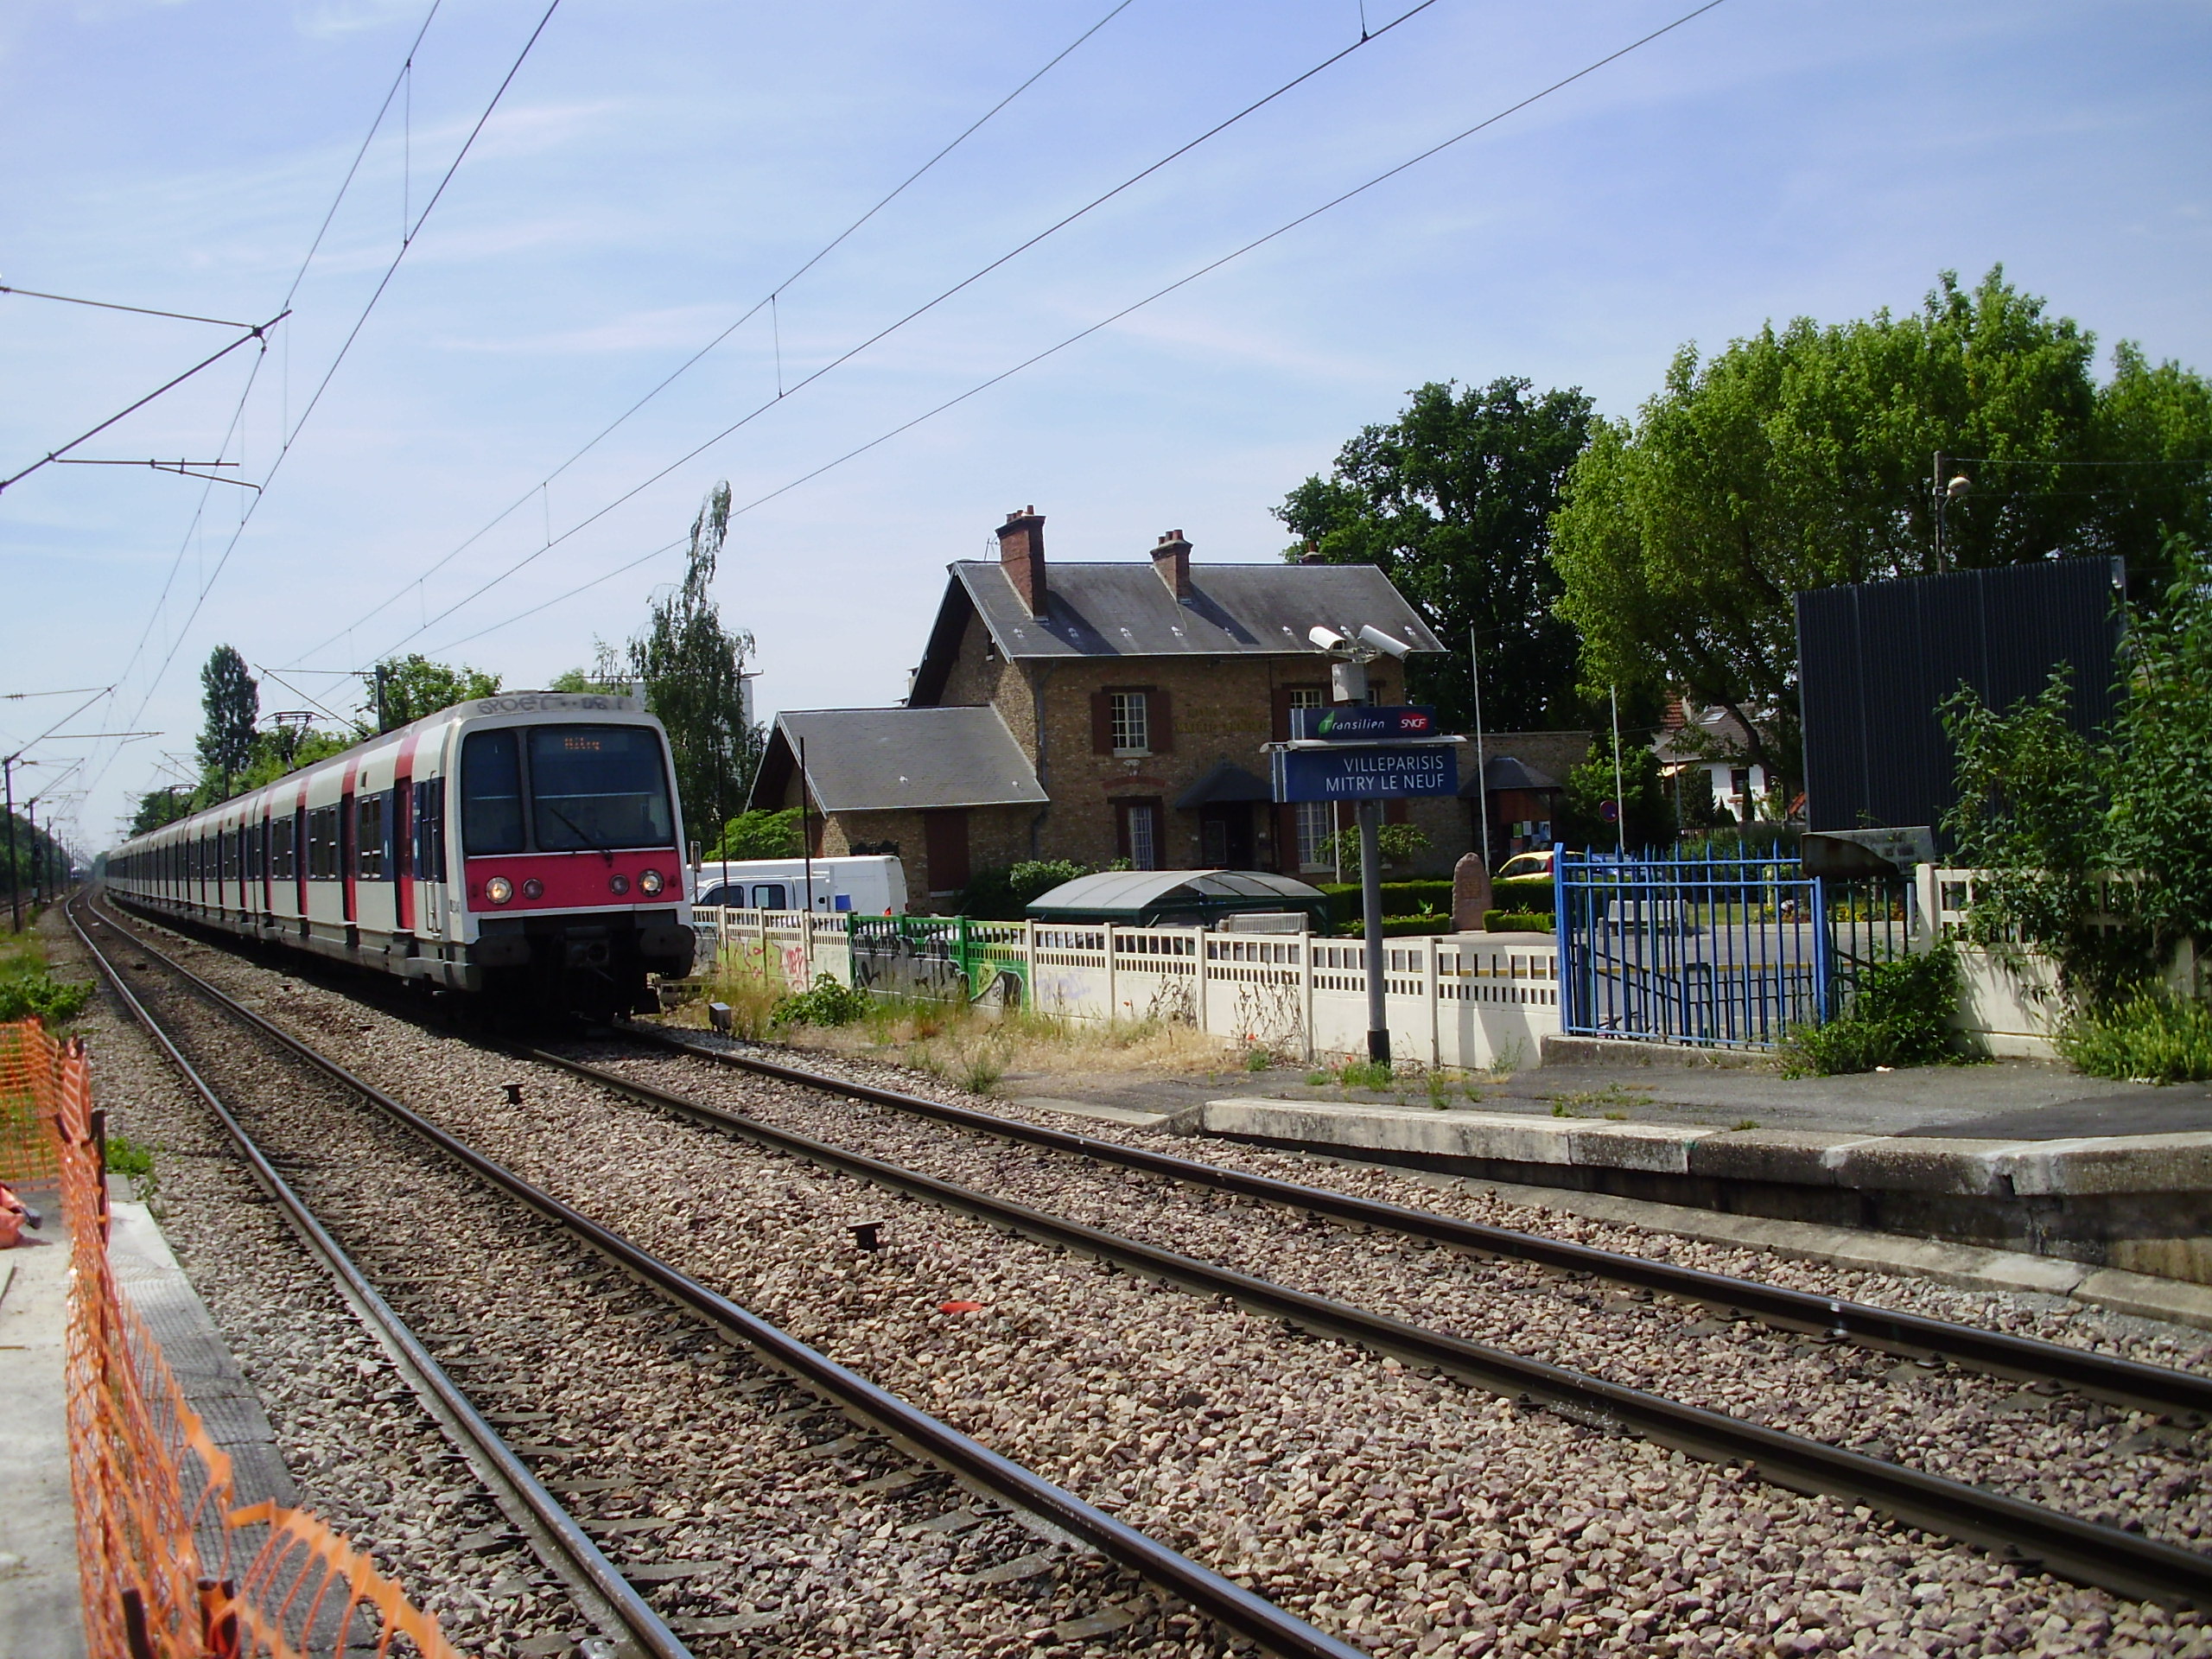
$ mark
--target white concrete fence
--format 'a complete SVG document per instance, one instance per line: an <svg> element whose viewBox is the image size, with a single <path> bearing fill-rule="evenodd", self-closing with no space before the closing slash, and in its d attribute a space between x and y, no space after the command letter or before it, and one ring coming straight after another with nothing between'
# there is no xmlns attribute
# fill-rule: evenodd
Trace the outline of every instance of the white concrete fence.
<svg viewBox="0 0 2212 1659"><path fill-rule="evenodd" d="M988 998L1002 975L1020 981L1022 1007L1076 1020L1166 1019L1191 1024L1237 1047L1257 1046L1308 1062L1365 1055L1365 947L1357 939L1111 925L969 921L966 931L969 992ZM1535 1064L1545 1037L1560 1032L1558 946L1519 937L1492 944L1483 935L1458 935L1387 940L1386 1012L1395 1059L1433 1067L1479 1070ZM1961 1000L1953 1023L1972 1047L1993 1056L2050 1058L2060 1008L2053 966L2037 953L1960 943ZM768 975L796 990L825 973L842 985L853 982L849 916L697 907L694 924L728 967ZM1926 950L1939 938L1962 942L1978 872L1921 865L1914 874L1911 949ZM2203 995L2196 958L2185 950L2167 979L2179 995Z"/></svg>
<svg viewBox="0 0 2212 1659"><path fill-rule="evenodd" d="M1097 925L969 922L968 934L977 994L1003 972L1020 980L1022 1007L1077 1021L1160 1019L1190 1024L1236 1047L1258 1046L1307 1062L1366 1055L1365 950L1360 940ZM1395 1060L1434 1068L1476 1070L1535 1065L1545 1035L1560 1030L1556 945L1458 936L1388 940L1385 1005ZM850 984L852 957L846 916L695 908L694 923L731 968L767 974L798 989L822 974Z"/></svg>

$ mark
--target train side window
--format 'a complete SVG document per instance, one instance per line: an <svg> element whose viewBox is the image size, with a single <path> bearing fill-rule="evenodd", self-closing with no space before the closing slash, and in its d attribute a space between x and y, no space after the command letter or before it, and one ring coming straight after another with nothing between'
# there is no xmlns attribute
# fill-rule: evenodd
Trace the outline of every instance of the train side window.
<svg viewBox="0 0 2212 1659"><path fill-rule="evenodd" d="M472 731L464 741L461 772L462 829L465 855L471 856L524 851L524 819L518 733L509 728Z"/></svg>
<svg viewBox="0 0 2212 1659"><path fill-rule="evenodd" d="M355 875L361 880L382 880L387 873L388 857L385 829L385 795L381 791L356 798L354 820Z"/></svg>
<svg viewBox="0 0 2212 1659"><path fill-rule="evenodd" d="M290 816L273 819L270 827L270 868L273 879L289 881L296 878L295 821Z"/></svg>

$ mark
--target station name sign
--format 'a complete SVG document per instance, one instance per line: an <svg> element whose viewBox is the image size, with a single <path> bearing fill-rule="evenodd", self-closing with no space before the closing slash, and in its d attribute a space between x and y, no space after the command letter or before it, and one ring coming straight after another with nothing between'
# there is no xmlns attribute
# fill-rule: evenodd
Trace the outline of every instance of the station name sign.
<svg viewBox="0 0 2212 1659"><path fill-rule="evenodd" d="M1439 734L1434 708L1423 706L1342 706L1291 709L1291 738L1295 741L1384 742L1433 738Z"/></svg>
<svg viewBox="0 0 2212 1659"><path fill-rule="evenodd" d="M1279 803L1455 795L1458 788L1457 749L1440 746L1345 747L1342 749L1276 749L1271 755L1274 797ZM1361 713L1390 712L1365 709Z"/></svg>

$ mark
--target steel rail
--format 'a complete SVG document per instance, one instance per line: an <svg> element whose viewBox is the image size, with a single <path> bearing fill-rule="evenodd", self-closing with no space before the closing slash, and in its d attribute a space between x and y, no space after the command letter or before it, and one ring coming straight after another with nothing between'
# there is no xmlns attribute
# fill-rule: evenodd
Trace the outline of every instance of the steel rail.
<svg viewBox="0 0 2212 1659"><path fill-rule="evenodd" d="M1815 1332L1891 1349L1938 1355L1970 1366L2028 1380L2054 1382L2142 1410L2212 1419L2212 1378L2040 1340L1779 1287L1397 1205L1068 1132L691 1043L666 1032L625 1021L622 1033L721 1065L938 1121L967 1130L1487 1255L1513 1258L1734 1311L1787 1329Z"/></svg>
<svg viewBox="0 0 2212 1659"><path fill-rule="evenodd" d="M290 1227L335 1279L345 1298L394 1360L396 1366L448 1438L461 1451L502 1511L521 1529L543 1562L563 1580L581 1610L626 1659L690 1659L690 1650L480 1413L274 1167L243 1125L153 1014L72 909L64 911L76 934L124 1003L229 1135L253 1178L278 1205ZM164 954L125 934L131 945L175 966Z"/></svg>
<svg viewBox="0 0 2212 1659"><path fill-rule="evenodd" d="M150 944L134 941L225 1013L260 1032L359 1096L460 1164L582 1239L653 1289L697 1315L892 1443L1074 1537L1185 1601L1210 1619L1284 1659L1370 1659L1364 1652L1320 1630L1268 1600L1097 1509L879 1387L479 1153L402 1103L284 1031Z"/></svg>
<svg viewBox="0 0 2212 1659"><path fill-rule="evenodd" d="M1462 1378L1513 1400L1539 1402L1588 1426L1627 1431L1706 1460L1745 1466L1772 1484L1868 1505L1915 1527L1980 1546L2131 1598L2212 1608L2212 1558L2035 1504L1425 1328L1210 1263L956 1185L546 1051L516 1047L514 1052L637 1101L754 1141L772 1149L1200 1294L1230 1299L1255 1313Z"/></svg>

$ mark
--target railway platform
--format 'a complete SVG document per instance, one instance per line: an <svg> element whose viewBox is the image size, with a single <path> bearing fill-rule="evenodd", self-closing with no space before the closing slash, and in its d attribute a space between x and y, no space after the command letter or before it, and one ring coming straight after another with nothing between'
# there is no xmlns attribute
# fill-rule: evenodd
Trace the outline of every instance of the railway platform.
<svg viewBox="0 0 2212 1659"><path fill-rule="evenodd" d="M1523 1198L1631 1221L1639 1205L1650 1225L1998 1287L2046 1291L2152 1317L2212 1327L2212 1091L2201 1085L2155 1086L2082 1077L2057 1065L2016 1061L1825 1078L1784 1079L1769 1067L1630 1064L1642 1057L1560 1052L1542 1066L1431 1094L1419 1078L1388 1092L1309 1084L1300 1071L1173 1083L1052 1078L1052 1095L1013 1093L1033 1107L1514 1186Z"/></svg>

